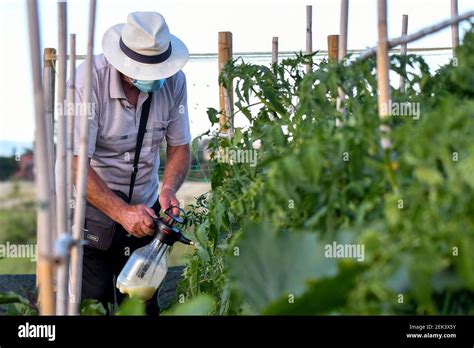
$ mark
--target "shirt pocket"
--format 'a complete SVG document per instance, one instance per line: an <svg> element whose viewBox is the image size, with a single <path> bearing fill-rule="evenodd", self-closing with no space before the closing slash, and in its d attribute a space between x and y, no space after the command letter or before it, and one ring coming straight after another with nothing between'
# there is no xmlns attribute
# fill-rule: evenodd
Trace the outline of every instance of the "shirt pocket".
<svg viewBox="0 0 474 348"><path fill-rule="evenodd" d="M152 168L155 166L157 158L159 155L159 147L163 140L166 135L167 128L169 121L154 121L152 128L148 129L145 135L141 154L140 159L140 163L143 168Z"/></svg>
<svg viewBox="0 0 474 348"><path fill-rule="evenodd" d="M137 133L128 134L107 136L99 136L97 144L100 150L100 157L122 158L124 161L128 161L135 150L136 143L137 137Z"/></svg>
<svg viewBox="0 0 474 348"><path fill-rule="evenodd" d="M159 147L161 144L164 138L166 137L169 120L164 121L160 121L156 120L158 121L154 121L153 128L152 152L157 152Z"/></svg>

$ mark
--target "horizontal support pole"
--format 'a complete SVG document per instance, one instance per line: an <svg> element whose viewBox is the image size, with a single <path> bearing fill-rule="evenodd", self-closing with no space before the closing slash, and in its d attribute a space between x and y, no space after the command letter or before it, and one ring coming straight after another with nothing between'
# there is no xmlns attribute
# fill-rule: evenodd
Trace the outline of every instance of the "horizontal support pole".
<svg viewBox="0 0 474 348"><path fill-rule="evenodd" d="M395 38L388 41L389 49L397 46L415 41L426 36L450 26L461 21L466 20L474 16L474 11L470 11L463 14L441 22L432 26L427 27L416 32L412 34ZM370 57L376 54L377 50L377 46L374 46L361 54L358 59L365 59Z"/></svg>
<svg viewBox="0 0 474 348"><path fill-rule="evenodd" d="M421 52L444 51L451 51L453 47L429 47L427 48L408 48L408 52ZM234 57L243 56L267 56L271 57L272 52L242 52L238 53L233 54ZM199 53L197 54L190 54L190 58L200 59L205 58L217 58L217 54L211 53L209 54ZM292 51L280 51L278 55L285 56L290 56L300 52ZM362 53L368 51L365 49L348 49L347 52L353 54ZM317 50L317 55L327 55L329 51L325 50ZM48 55L48 60L52 60L55 61L58 57L54 54L50 54L52 55ZM87 57L84 55L77 55L76 58L78 60L83 60ZM400 49L394 48L389 50L389 52L400 52ZM69 54L66 58L69 59Z"/></svg>

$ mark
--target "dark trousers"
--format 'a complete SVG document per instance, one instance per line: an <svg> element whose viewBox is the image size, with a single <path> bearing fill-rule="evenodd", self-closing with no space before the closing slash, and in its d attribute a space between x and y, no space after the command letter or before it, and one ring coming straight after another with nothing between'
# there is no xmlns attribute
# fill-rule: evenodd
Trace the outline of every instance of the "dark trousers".
<svg viewBox="0 0 474 348"><path fill-rule="evenodd" d="M99 250L85 246L83 254L83 265L82 286L81 301L87 299L94 299L102 303L106 309L109 315L109 304L115 304L115 299L118 305L127 297L116 288L116 279L133 251L149 243L154 238L150 236L139 238L128 236L124 229L118 228L114 235L111 246L108 250ZM146 307L146 314L150 316L158 316L160 310L155 292L153 297L145 303ZM158 202L153 207L158 216L160 208Z"/></svg>

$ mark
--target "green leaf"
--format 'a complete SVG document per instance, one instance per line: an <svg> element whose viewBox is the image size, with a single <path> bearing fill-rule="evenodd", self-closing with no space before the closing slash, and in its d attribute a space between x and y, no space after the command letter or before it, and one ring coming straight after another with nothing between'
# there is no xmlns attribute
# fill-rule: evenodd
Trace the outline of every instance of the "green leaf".
<svg viewBox="0 0 474 348"><path fill-rule="evenodd" d="M163 314L168 315L209 315L213 310L215 306L215 302L211 296L203 294L193 298L183 303L177 303L168 311Z"/></svg>
<svg viewBox="0 0 474 348"><path fill-rule="evenodd" d="M454 260L460 276L464 281L466 285L471 291L474 290L474 275L473 271L474 267L474 255L472 251L474 247L474 237L470 236L459 236L457 241L455 245L459 248L459 256L456 256Z"/></svg>
<svg viewBox="0 0 474 348"><path fill-rule="evenodd" d="M269 109L278 113L283 116L286 114L286 111L279 100L273 86L272 87L264 86L262 87L263 97L269 100L268 101L262 100Z"/></svg>
<svg viewBox="0 0 474 348"><path fill-rule="evenodd" d="M105 315L106 311L104 307L101 303L96 300L91 299L87 299L83 301L82 301L80 305L80 315L88 316L92 316Z"/></svg>
<svg viewBox="0 0 474 348"><path fill-rule="evenodd" d="M21 296L15 293L10 291L11 292L0 292L0 304L20 303L24 303L28 301L27 300Z"/></svg>
<svg viewBox="0 0 474 348"><path fill-rule="evenodd" d="M252 120L253 117L251 112L250 112L248 107L243 107L240 109L245 116L246 116L249 121L253 121Z"/></svg>
<svg viewBox="0 0 474 348"><path fill-rule="evenodd" d="M20 303L16 302L18 303L10 303L5 305L6 309L6 315L12 315L19 316L17 315L25 316L29 316L38 315L38 312L31 307L30 305L24 303Z"/></svg>
<svg viewBox="0 0 474 348"><path fill-rule="evenodd" d="M242 133L242 129L237 127L234 129L234 133L232 141L235 147L236 146L239 144L242 139L243 134Z"/></svg>
<svg viewBox="0 0 474 348"><path fill-rule="evenodd" d="M424 168L420 167L415 170L415 175L420 181L429 185L438 185L443 183L443 179L440 173L436 170L428 168Z"/></svg>
<svg viewBox="0 0 474 348"><path fill-rule="evenodd" d="M125 316L129 315L134 316L141 316L145 315L145 304L141 301L139 299L133 298L126 298L121 304L117 312L116 313L117 316Z"/></svg>
<svg viewBox="0 0 474 348"><path fill-rule="evenodd" d="M298 296L304 292L305 284L308 279L316 279L336 274L337 266L335 260L324 257L324 245L316 240L315 234L305 233L297 233L284 230L278 230L268 222L261 223L252 225L247 228L243 238L235 243L233 250L238 250L238 256L234 251L228 258L231 286L242 294L244 298L253 308L260 310L283 295L290 293Z"/></svg>
<svg viewBox="0 0 474 348"><path fill-rule="evenodd" d="M334 277L308 281L307 289L301 296L294 298L286 295L270 304L262 311L263 314L270 315L309 315L326 314L339 309L346 305L349 294L354 288L356 284L357 278L368 266L357 262L344 260L339 264L339 273Z"/></svg>
<svg viewBox="0 0 474 348"><path fill-rule="evenodd" d="M460 161L459 166L459 170L462 177L469 186L473 189L474 189L474 155L470 155L469 157ZM471 147L470 151L474 150L474 147Z"/></svg>
<svg viewBox="0 0 474 348"><path fill-rule="evenodd" d="M36 315L38 314L36 310L32 304L25 298L15 293L10 291L11 292L0 292L0 303L6 310L6 315Z"/></svg>
<svg viewBox="0 0 474 348"><path fill-rule="evenodd" d="M214 108L208 108L207 111L208 117L212 125L213 125L219 122L219 111L218 111Z"/></svg>

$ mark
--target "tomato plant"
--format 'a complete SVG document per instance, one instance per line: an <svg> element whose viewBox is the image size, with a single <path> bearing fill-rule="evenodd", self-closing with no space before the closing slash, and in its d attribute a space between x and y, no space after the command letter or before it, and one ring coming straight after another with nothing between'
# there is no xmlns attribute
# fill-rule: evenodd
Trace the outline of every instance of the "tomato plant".
<svg viewBox="0 0 474 348"><path fill-rule="evenodd" d="M212 194L200 198L192 208L191 214L195 229L196 250L189 258L179 292L189 298L204 294L211 296L215 303L213 314L451 314L472 313L474 301L474 144L474 33L471 29L456 52L458 64L448 64L433 74L422 58L415 55L391 56L391 69L406 77L406 92L391 89L393 104L419 106L419 115L391 115L381 122L377 111L375 60L314 63L311 56L299 55L271 67L249 64L238 58L227 65L220 79L229 87L232 80L235 87L235 116L248 118L250 127L236 128L233 138L212 135L209 147L212 152ZM328 257L324 249L333 243L363 246L363 259ZM217 154L225 149L257 152L258 158L255 167L245 163L222 161ZM382 123L391 129L386 136L392 145L387 149L381 146L382 136L380 129ZM341 113L336 107L339 85L347 95ZM217 121L218 110L209 109L209 119ZM303 74L303 64L313 64L312 72Z"/></svg>

